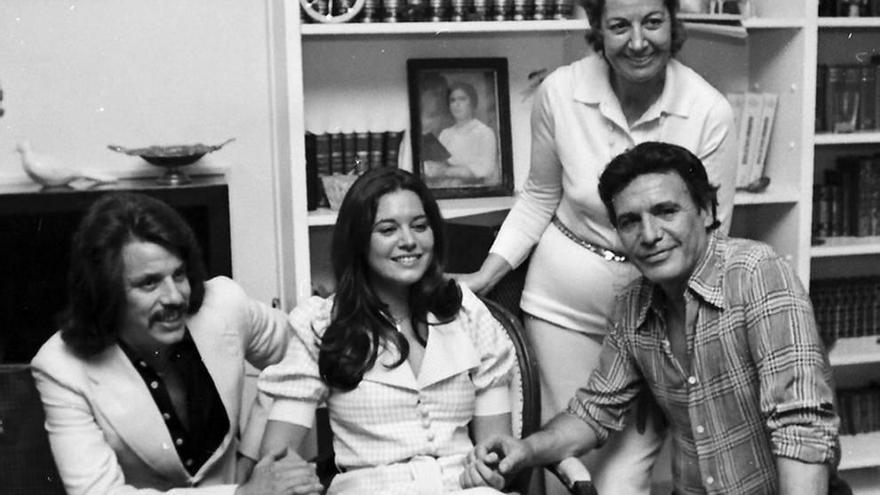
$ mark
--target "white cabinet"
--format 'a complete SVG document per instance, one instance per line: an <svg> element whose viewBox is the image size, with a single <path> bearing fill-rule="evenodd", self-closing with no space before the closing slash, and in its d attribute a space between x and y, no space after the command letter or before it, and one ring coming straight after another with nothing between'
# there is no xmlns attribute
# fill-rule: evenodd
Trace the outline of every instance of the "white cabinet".
<svg viewBox="0 0 880 495"><path fill-rule="evenodd" d="M272 1L274 92L279 163L278 180L280 193L290 199L278 221L283 254L284 301L287 308L311 293L313 278L327 277L326 249L335 214L327 209L307 213L303 132L361 128L369 130L406 129L409 121L406 72L407 58L450 57L507 57L509 65L510 98L515 185L520 187L528 170L529 118L528 73L543 68L552 69L582 56L587 20L450 23L345 24L337 25L301 24L298 1ZM860 146L880 149L880 133L846 135L815 135L816 64L843 52L824 49L826 37L845 47L860 42L866 51L880 45L880 23L874 20L818 19L816 2L780 2L776 0L753 0L754 18L684 16L690 36L679 57L723 92L761 91L778 93L779 101L766 169L771 181L769 188L761 194L737 193L731 234L765 241L789 259L804 284L823 273L838 273L854 259L862 260L853 273L861 273L873 266L880 251L880 239L862 239L811 247L812 188L817 172L835 151ZM456 216L508 209L513 198L489 198L441 202L445 215ZM879 456L859 453L861 438L845 439L844 469L880 465ZM841 367L848 358L840 345L832 357ZM854 31L856 41L846 39Z"/></svg>

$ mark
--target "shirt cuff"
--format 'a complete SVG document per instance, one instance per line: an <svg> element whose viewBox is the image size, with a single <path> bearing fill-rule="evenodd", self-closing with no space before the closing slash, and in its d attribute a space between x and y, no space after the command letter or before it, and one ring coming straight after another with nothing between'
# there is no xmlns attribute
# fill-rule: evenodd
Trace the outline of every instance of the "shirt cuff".
<svg viewBox="0 0 880 495"><path fill-rule="evenodd" d="M587 409L584 405L577 397L573 397L569 402L567 407L564 412L565 413L579 419L585 423L595 432L598 442L595 448L601 447L609 438L611 431L592 418Z"/></svg>
<svg viewBox="0 0 880 495"><path fill-rule="evenodd" d="M307 428L311 428L315 418L316 404L311 402L307 402L285 399L276 399L269 414L268 419L303 426Z"/></svg>
<svg viewBox="0 0 880 495"><path fill-rule="evenodd" d="M833 428L810 428L800 426L787 428L772 433L771 437L774 455L793 459L812 464L838 464L840 455L839 450L839 441Z"/></svg>
<svg viewBox="0 0 880 495"><path fill-rule="evenodd" d="M475 404L475 416L488 416L508 413L511 412L510 401L510 388L506 385L502 385L485 390L476 397Z"/></svg>

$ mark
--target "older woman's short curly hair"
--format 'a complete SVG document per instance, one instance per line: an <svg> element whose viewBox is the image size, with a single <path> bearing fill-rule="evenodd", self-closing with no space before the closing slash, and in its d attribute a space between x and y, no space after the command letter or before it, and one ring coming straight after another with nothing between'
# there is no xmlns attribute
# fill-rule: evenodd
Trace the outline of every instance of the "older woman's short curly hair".
<svg viewBox="0 0 880 495"><path fill-rule="evenodd" d="M606 6L607 0L582 0L591 28L586 37L587 41L597 53L602 53L604 49L601 20ZM673 56L677 54L682 47L686 39L686 32L682 22L678 19L679 0L662 0L669 13L672 29L671 52Z"/></svg>

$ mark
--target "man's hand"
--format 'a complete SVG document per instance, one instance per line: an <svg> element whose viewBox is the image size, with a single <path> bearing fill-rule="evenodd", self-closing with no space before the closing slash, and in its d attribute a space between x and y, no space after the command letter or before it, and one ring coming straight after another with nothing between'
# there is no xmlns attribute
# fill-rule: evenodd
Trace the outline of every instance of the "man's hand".
<svg viewBox="0 0 880 495"><path fill-rule="evenodd" d="M252 475L248 482L239 486L234 495L320 495L323 489L315 472L315 467L294 455L288 455L284 449L264 456L254 467Z"/></svg>
<svg viewBox="0 0 880 495"><path fill-rule="evenodd" d="M462 488L468 488L484 486L489 486L499 490L503 488L506 483L505 478L495 470L498 460L498 455L492 452L482 458L477 457L473 449L468 455L466 460L465 469L460 476L460 483Z"/></svg>
<svg viewBox="0 0 880 495"><path fill-rule="evenodd" d="M468 466L462 476L462 483L466 480L471 481L478 478L493 487L500 490L505 484L508 479L524 468L529 466L533 460L534 454L528 443L510 436L494 436L483 442L479 443L468 457Z"/></svg>

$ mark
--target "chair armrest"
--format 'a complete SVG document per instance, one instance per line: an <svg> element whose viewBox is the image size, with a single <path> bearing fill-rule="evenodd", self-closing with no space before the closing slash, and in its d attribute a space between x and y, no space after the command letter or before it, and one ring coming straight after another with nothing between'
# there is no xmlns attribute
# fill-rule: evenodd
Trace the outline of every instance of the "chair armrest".
<svg viewBox="0 0 880 495"><path fill-rule="evenodd" d="M577 495L598 495L596 490L592 483L590 473L580 460L574 457L568 457L558 463L546 466L546 469L553 473L568 489L570 494Z"/></svg>

